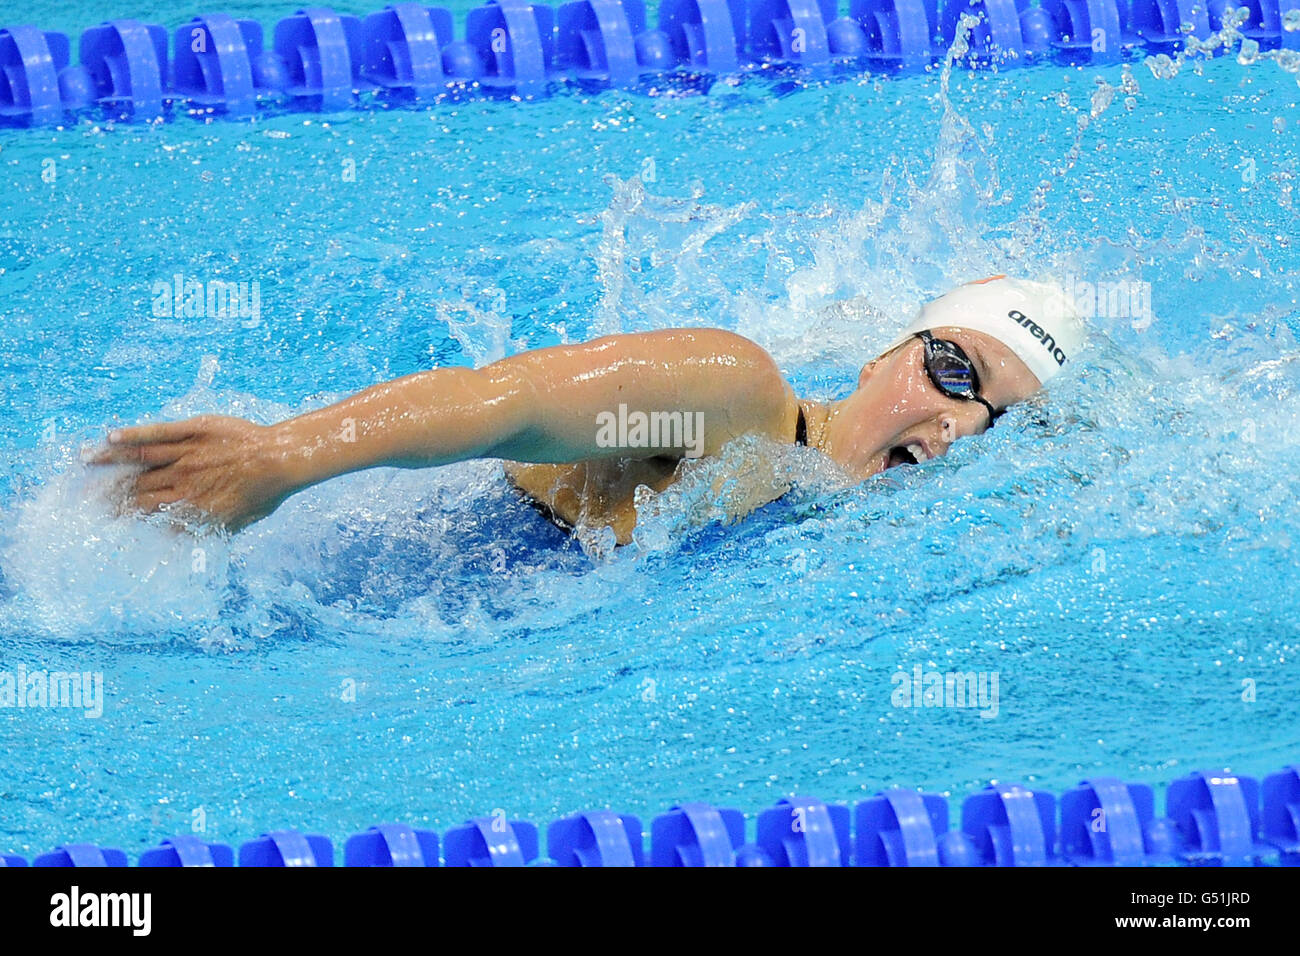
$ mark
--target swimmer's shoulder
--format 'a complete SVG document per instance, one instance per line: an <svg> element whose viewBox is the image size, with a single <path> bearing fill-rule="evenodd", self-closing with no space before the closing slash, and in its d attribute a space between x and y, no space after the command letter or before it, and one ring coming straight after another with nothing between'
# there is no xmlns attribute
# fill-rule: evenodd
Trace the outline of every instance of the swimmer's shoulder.
<svg viewBox="0 0 1300 956"><path fill-rule="evenodd" d="M763 347L739 334L726 329L702 329L704 350L714 350L727 362L733 362L741 383L742 399L750 425L747 431L761 433L778 440L790 438L794 433L799 412L797 398L776 361Z"/></svg>
<svg viewBox="0 0 1300 956"><path fill-rule="evenodd" d="M655 353L680 359L689 358L728 357L752 367L776 370L775 362L761 346L740 334L725 329L709 327L673 327L653 331L614 333L594 338L584 346L596 352L609 351L638 355Z"/></svg>
<svg viewBox="0 0 1300 956"><path fill-rule="evenodd" d="M704 415L705 454L714 454L730 440L743 435L758 434L781 441L794 441L799 405L775 360L758 343L727 329L703 327L611 334L575 345L556 346L516 356L516 364L532 367L530 372L535 388L554 381L568 386L599 382L588 390L600 408L615 407L620 403L645 411L677 411Z"/></svg>
<svg viewBox="0 0 1300 956"><path fill-rule="evenodd" d="M702 355L710 354L732 356L742 361L775 367L775 363L769 354L755 342L735 332L726 329L710 327L675 327L640 334L649 339L654 339L673 346L679 351Z"/></svg>
<svg viewBox="0 0 1300 956"><path fill-rule="evenodd" d="M793 391L774 358L757 343L737 333L725 329L705 327L701 328L672 328L646 334L656 337L664 348L664 354L691 367L705 387L715 392L720 404L731 409L740 432L761 433L780 440L793 435L798 414L798 403Z"/></svg>

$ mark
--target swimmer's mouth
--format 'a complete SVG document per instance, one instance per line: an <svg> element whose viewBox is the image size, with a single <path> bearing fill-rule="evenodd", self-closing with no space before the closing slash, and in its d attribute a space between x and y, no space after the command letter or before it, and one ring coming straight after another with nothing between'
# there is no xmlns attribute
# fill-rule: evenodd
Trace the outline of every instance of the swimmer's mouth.
<svg viewBox="0 0 1300 956"><path fill-rule="evenodd" d="M910 443L905 445L898 445L890 449L887 460L886 469L905 464L915 465L926 462L929 458L922 446L916 443Z"/></svg>

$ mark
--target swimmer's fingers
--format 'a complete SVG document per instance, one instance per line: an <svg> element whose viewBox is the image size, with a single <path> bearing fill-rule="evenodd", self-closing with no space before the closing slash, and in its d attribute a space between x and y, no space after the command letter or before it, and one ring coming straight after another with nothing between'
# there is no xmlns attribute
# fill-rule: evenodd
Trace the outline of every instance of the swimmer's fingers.
<svg viewBox="0 0 1300 956"><path fill-rule="evenodd" d="M109 498L113 502L115 515L122 516L156 513L166 506L174 505L183 499L182 493L169 487L146 490L140 489L136 483L130 483Z"/></svg>
<svg viewBox="0 0 1300 956"><path fill-rule="evenodd" d="M113 503L113 512L119 517L138 517L160 513L165 513L169 521L168 528L172 533L193 532L200 530L209 523L209 516L201 509L193 505L184 492L167 484L173 476L161 477L159 472L146 472L126 482L110 499Z"/></svg>
<svg viewBox="0 0 1300 956"><path fill-rule="evenodd" d="M136 487L119 508L119 515L151 515L164 512L173 530L183 530L196 531L210 523L210 516L202 509L190 502L184 493L174 488L163 488L156 491L143 491Z"/></svg>
<svg viewBox="0 0 1300 956"><path fill-rule="evenodd" d="M173 463L191 449L188 445L176 443L160 443L156 444L111 444L96 451L86 461L90 464L98 465L119 464L142 465L148 468L164 467Z"/></svg>
<svg viewBox="0 0 1300 956"><path fill-rule="evenodd" d="M132 490L133 494L151 493L160 492L170 489L175 485L177 477L175 470L168 466L164 466L140 473L135 478Z"/></svg>
<svg viewBox="0 0 1300 956"><path fill-rule="evenodd" d="M207 424L207 416L200 416L186 420L143 425L113 430L109 434L108 438L110 446L133 446L180 442L194 437L202 432Z"/></svg>

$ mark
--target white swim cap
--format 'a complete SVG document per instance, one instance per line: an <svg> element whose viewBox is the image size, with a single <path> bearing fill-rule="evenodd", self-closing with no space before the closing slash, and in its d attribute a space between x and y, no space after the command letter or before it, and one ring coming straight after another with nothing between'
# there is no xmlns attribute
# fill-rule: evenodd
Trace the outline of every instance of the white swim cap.
<svg viewBox="0 0 1300 956"><path fill-rule="evenodd" d="M998 275L963 285L924 305L899 339L888 351L908 341L916 332L942 327L958 327L983 333L1003 343L1017 355L1042 384L1060 371L1067 361L1072 360L1084 344L1086 330L1081 316L1062 290L1050 284L1010 278Z"/></svg>

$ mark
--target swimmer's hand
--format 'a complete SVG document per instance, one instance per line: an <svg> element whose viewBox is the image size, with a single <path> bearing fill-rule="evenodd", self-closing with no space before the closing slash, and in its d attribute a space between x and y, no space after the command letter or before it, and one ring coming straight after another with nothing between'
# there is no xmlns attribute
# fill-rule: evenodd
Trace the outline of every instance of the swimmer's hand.
<svg viewBox="0 0 1300 956"><path fill-rule="evenodd" d="M125 428L110 432L107 445L87 459L91 465L116 464L142 466L142 470L127 479L122 505L127 509L150 513L166 510L186 518L236 531L271 513L295 489L279 474L271 429L236 417L205 415L182 421Z"/></svg>

